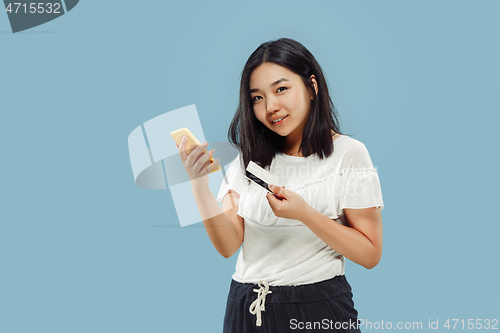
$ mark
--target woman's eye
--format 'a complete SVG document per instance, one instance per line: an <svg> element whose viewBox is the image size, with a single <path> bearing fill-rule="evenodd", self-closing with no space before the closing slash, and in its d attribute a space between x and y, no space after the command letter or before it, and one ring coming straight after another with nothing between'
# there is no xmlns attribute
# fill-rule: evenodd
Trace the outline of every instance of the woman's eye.
<svg viewBox="0 0 500 333"><path fill-rule="evenodd" d="M259 100L260 99L262 98L260 96L256 96L252 98L253 102L255 102Z"/></svg>
<svg viewBox="0 0 500 333"><path fill-rule="evenodd" d="M278 94L279 93L284 91L288 88L284 87L281 87L277 89Z"/></svg>

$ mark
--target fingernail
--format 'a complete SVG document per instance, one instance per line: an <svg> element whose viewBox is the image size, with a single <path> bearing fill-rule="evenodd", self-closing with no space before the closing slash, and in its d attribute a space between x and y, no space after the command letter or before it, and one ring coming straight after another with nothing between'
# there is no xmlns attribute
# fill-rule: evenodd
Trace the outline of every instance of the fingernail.
<svg viewBox="0 0 500 333"><path fill-rule="evenodd" d="M269 189L273 190L271 189L273 189L273 185L270 184L268 185Z"/></svg>
<svg viewBox="0 0 500 333"><path fill-rule="evenodd" d="M203 146L207 146L208 144L209 143L205 142L204 141Z"/></svg>
<svg viewBox="0 0 500 333"><path fill-rule="evenodd" d="M187 140L187 136L185 134L182 139L182 141L183 141Z"/></svg>

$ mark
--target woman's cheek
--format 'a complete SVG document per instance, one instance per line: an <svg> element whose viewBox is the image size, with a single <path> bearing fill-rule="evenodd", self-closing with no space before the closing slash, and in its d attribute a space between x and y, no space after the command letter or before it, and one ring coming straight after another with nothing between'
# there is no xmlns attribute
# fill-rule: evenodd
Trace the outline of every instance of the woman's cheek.
<svg viewBox="0 0 500 333"><path fill-rule="evenodd" d="M266 114L265 110L264 110L259 106L255 107L254 105L254 112L256 116L257 119L267 126L266 121Z"/></svg>

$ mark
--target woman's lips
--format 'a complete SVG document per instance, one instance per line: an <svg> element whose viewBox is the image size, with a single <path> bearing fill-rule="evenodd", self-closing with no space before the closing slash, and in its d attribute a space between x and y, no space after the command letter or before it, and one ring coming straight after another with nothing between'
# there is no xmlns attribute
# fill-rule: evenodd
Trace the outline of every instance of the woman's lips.
<svg viewBox="0 0 500 333"><path fill-rule="evenodd" d="M286 119L288 116L288 115L284 117L283 118L281 121L277 122L272 122L271 120L271 124L276 125L282 124Z"/></svg>

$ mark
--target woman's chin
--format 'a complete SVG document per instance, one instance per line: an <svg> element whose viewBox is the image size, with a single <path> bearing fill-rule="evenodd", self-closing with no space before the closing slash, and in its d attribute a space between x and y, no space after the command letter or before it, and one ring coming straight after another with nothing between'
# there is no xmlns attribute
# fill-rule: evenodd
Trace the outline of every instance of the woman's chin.
<svg viewBox="0 0 500 333"><path fill-rule="evenodd" d="M283 129L270 126L266 126L269 130L280 136L285 137L289 134L288 131L287 131Z"/></svg>
<svg viewBox="0 0 500 333"><path fill-rule="evenodd" d="M274 130L273 132L282 137L286 137L289 133L285 131L281 130L282 131L278 131Z"/></svg>

